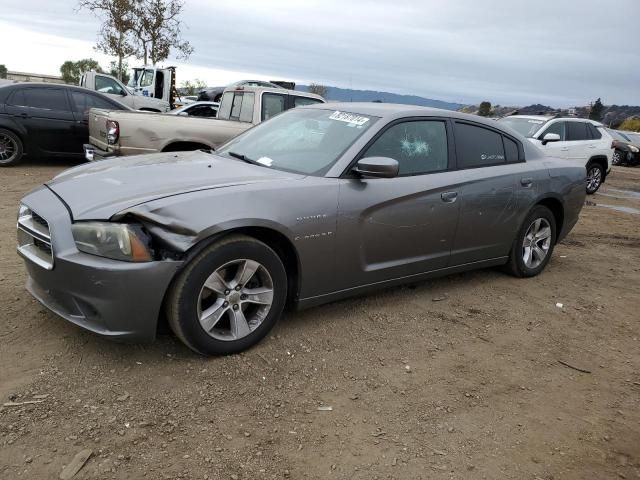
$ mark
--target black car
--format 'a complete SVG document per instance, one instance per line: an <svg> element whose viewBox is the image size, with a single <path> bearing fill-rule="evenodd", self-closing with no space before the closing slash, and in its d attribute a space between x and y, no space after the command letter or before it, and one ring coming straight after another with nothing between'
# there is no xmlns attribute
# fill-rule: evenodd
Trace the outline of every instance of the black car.
<svg viewBox="0 0 640 480"><path fill-rule="evenodd" d="M20 161L23 155L52 157L56 156L84 158L83 145L88 140L88 112L90 108L102 108L112 110L130 110L126 106L97 92L80 87L67 85L36 83L16 83L0 86L0 166L13 165Z"/></svg>
<svg viewBox="0 0 640 480"><path fill-rule="evenodd" d="M640 135L635 133L625 132L609 129L609 132L613 138L612 147L614 150L612 161L613 165L626 165L633 166L640 165Z"/></svg>
<svg viewBox="0 0 640 480"><path fill-rule="evenodd" d="M223 94L226 89L249 86L247 87L251 87L286 88L280 84L292 85L295 89L295 83L291 82L279 82L279 84L271 82L259 80L242 80L230 84L224 87L214 87L203 90L198 94L197 101L205 101L220 102Z"/></svg>

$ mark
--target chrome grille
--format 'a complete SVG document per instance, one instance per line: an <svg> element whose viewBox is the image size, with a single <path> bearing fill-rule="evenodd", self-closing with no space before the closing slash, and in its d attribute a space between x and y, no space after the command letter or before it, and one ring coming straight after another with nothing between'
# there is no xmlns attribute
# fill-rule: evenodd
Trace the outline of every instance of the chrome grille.
<svg viewBox="0 0 640 480"><path fill-rule="evenodd" d="M17 222L18 236L18 251L21 255L47 270L53 269L53 253L50 232L47 221L28 207L21 204Z"/></svg>

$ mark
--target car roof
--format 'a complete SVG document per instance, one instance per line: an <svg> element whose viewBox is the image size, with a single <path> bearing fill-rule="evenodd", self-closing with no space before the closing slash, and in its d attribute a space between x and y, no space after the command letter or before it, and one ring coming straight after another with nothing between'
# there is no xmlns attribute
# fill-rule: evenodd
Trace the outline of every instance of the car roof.
<svg viewBox="0 0 640 480"><path fill-rule="evenodd" d="M599 127L604 125L599 122L590 119L578 117L566 116L555 116L533 115L510 115L501 118L516 118L536 120L547 121L555 120L568 121L572 121L590 123Z"/></svg>
<svg viewBox="0 0 640 480"><path fill-rule="evenodd" d="M100 92L76 85L58 83L48 82L17 82L4 84L0 84L0 102L7 98L14 89L30 87L41 87L60 88L82 92L90 92L103 98L110 102L115 103L121 106L123 110L132 110L131 108L123 103Z"/></svg>
<svg viewBox="0 0 640 480"><path fill-rule="evenodd" d="M518 118L536 120L548 121L553 119L557 117L552 116L538 115L510 115L501 118Z"/></svg>
<svg viewBox="0 0 640 480"><path fill-rule="evenodd" d="M281 87L274 88L270 87L266 87L242 86L225 88L225 92L230 91L243 91L260 93L263 92L271 92L275 93L282 94L286 92L290 95L300 96L322 100L324 103L325 99L319 95L307 92L285 89Z"/></svg>
<svg viewBox="0 0 640 480"><path fill-rule="evenodd" d="M465 120L487 125L496 128L496 121L475 115L468 114L451 110L403 104L364 102L330 102L330 103L310 105L296 108L309 108L341 111L363 115L373 116L383 118L387 120L415 116L447 117L456 119ZM504 129L501 125L499 128Z"/></svg>

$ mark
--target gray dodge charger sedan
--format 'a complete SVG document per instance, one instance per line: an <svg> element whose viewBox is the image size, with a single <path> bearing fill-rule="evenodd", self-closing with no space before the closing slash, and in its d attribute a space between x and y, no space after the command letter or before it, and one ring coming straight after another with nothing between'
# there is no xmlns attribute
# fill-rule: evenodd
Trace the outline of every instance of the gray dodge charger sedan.
<svg viewBox="0 0 640 480"><path fill-rule="evenodd" d="M397 105L352 103L302 107L285 112L231 140L215 152L164 153L115 159L69 169L23 198L18 214L18 252L25 258L28 290L49 309L71 322L107 337L136 340L152 339L162 316L185 344L201 354L227 354L244 350L264 337L288 306L307 307L384 287L477 268L500 266L518 278L538 275L549 262L554 246L574 227L585 199L585 167L548 157L516 132L479 117L441 110Z"/></svg>

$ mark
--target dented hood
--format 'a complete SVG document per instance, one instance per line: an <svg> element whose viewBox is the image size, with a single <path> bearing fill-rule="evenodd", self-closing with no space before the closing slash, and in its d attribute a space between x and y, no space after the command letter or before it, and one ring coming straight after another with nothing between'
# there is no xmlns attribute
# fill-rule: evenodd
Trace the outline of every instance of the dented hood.
<svg viewBox="0 0 640 480"><path fill-rule="evenodd" d="M122 210L156 199L200 190L242 185L286 179L304 178L302 176L258 166L200 151L164 153L118 158L84 165L65 171L46 184L55 193L68 205L74 220L105 220Z"/></svg>

